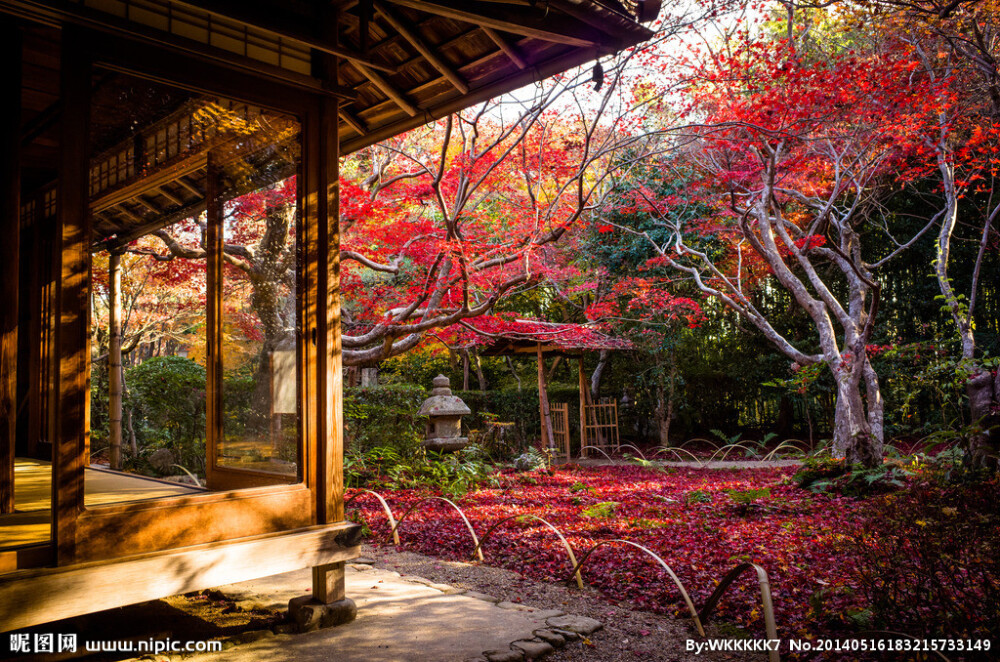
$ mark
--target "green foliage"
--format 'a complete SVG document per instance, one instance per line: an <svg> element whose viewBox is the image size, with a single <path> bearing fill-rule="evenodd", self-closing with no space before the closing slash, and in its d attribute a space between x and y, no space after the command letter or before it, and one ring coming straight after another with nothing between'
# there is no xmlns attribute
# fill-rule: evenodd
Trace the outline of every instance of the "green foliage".
<svg viewBox="0 0 1000 662"><path fill-rule="evenodd" d="M693 490L686 493L685 500L687 504L703 503L711 503L712 499L710 495L706 492L701 490Z"/></svg>
<svg viewBox="0 0 1000 662"><path fill-rule="evenodd" d="M829 456L815 455L804 458L800 469L791 477L800 487L811 488L815 483L843 475L847 471L844 462Z"/></svg>
<svg viewBox="0 0 1000 662"><path fill-rule="evenodd" d="M619 504L616 502L599 502L601 503L594 504L584 509L581 513L582 516L592 518L608 518L614 516L614 515Z"/></svg>
<svg viewBox="0 0 1000 662"><path fill-rule="evenodd" d="M801 486L815 492L834 492L848 496L863 497L893 491L904 487L907 481L914 473L908 462L890 460L876 467L847 466L842 460L813 456L805 459L802 467L792 478Z"/></svg>
<svg viewBox="0 0 1000 662"><path fill-rule="evenodd" d="M416 453L424 434L425 418L415 415L428 394L422 387L398 385L369 388L344 388L345 446L354 451L364 452L380 447L394 448L404 455L412 455Z"/></svg>
<svg viewBox="0 0 1000 662"><path fill-rule="evenodd" d="M497 484L497 469L476 445L471 445L461 451L445 454L420 450L412 455L406 455L393 447L379 446L371 448L366 451L352 450L345 454L345 481L348 487L375 489L415 489L455 497L464 495L470 490L485 483Z"/></svg>
<svg viewBox="0 0 1000 662"><path fill-rule="evenodd" d="M230 371L224 375L223 392L223 403L224 429L227 437L243 437L253 430L265 429L268 424L268 412L254 406L254 395L257 385L255 375L257 360L246 362L239 370Z"/></svg>
<svg viewBox="0 0 1000 662"><path fill-rule="evenodd" d="M771 498L771 492L769 488L758 488L754 489L738 490L734 489L726 490L726 492L733 502L739 505L747 506L757 501Z"/></svg>
<svg viewBox="0 0 1000 662"><path fill-rule="evenodd" d="M152 357L125 371L130 397L126 405L131 409L141 454L160 448L167 448L174 452L178 464L204 472L205 458L205 435L206 425L205 402L206 375L205 368L192 360L176 356Z"/></svg>

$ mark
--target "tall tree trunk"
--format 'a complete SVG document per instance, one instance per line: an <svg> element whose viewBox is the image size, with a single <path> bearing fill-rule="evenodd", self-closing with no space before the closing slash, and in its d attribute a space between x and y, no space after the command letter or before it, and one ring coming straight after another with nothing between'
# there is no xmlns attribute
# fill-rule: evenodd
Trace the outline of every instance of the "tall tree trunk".
<svg viewBox="0 0 1000 662"><path fill-rule="evenodd" d="M861 380L863 369L844 364L840 370L834 369L834 375L837 386L837 394L834 418L833 443L833 456L845 459L848 464L859 464L866 467L874 467L882 463L883 455L883 443L882 430L872 428L861 391ZM866 384L873 381L877 392L877 377L872 370L870 375L866 375Z"/></svg>
<svg viewBox="0 0 1000 662"><path fill-rule="evenodd" d="M470 359L469 352L466 348L461 350L463 373L463 380L462 391L469 391L470 381Z"/></svg>
<svg viewBox="0 0 1000 662"><path fill-rule="evenodd" d="M556 356L554 359L552 364L548 371L547 376L547 381L550 382L554 379L554 375L557 369L561 363L563 358L562 356Z"/></svg>
<svg viewBox="0 0 1000 662"><path fill-rule="evenodd" d="M522 381L509 355L505 355L505 360L507 365L515 379L517 383L517 388L518 392L522 392Z"/></svg>
<svg viewBox="0 0 1000 662"><path fill-rule="evenodd" d="M361 367L361 387L366 388L373 388L378 386L378 367Z"/></svg>
<svg viewBox="0 0 1000 662"><path fill-rule="evenodd" d="M674 409L674 401L676 393L676 385L677 363L672 352L668 358L669 364L669 371L665 383L661 372L657 380L655 417L657 425L659 443L660 447L670 447L669 433Z"/></svg>
<svg viewBox="0 0 1000 662"><path fill-rule="evenodd" d="M121 332L121 274L119 253L110 253L109 258L109 355L108 364L109 386L109 460L111 469L122 470L122 384L123 378Z"/></svg>
<svg viewBox="0 0 1000 662"><path fill-rule="evenodd" d="M487 389L487 382L483 371L481 358L478 351L474 350L472 352L473 364L477 378L480 392L485 392Z"/></svg>

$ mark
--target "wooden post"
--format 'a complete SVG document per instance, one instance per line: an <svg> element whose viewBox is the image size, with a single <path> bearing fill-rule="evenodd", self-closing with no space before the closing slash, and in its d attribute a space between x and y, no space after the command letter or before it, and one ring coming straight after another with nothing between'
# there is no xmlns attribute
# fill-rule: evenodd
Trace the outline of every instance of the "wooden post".
<svg viewBox="0 0 1000 662"><path fill-rule="evenodd" d="M587 444L586 435L586 410L588 389L584 366L584 355L582 351L578 361L579 405L580 443L581 453L581 457L586 457L586 453L585 448Z"/></svg>
<svg viewBox="0 0 1000 662"><path fill-rule="evenodd" d="M0 154L0 186L2 190L2 206L0 224L0 298L4 302L0 308L0 514L14 512L14 463L17 421L17 364L18 333L20 194L19 161L21 78L21 52L20 29L16 21L8 17L1 32L3 39L3 62L0 86L10 114L3 124Z"/></svg>
<svg viewBox="0 0 1000 662"><path fill-rule="evenodd" d="M206 276L206 442L206 482L208 489L221 488L219 474L216 469L222 447L223 433L222 389L223 373L222 357L223 351L222 285L223 271L222 257L223 239L223 194L215 152L209 151L207 158L205 191L206 209L206 249L207 253Z"/></svg>
<svg viewBox="0 0 1000 662"><path fill-rule="evenodd" d="M542 431L542 444L550 448L554 448L554 437L546 388L545 365L541 345L539 342L536 347L537 354L538 374L538 386Z"/></svg>
<svg viewBox="0 0 1000 662"><path fill-rule="evenodd" d="M66 26L62 34L60 89L63 108L60 136L59 184L57 196L57 235L60 259L56 307L56 335L55 350L58 363L55 423L53 435L52 525L58 565L72 564L75 560L78 517L84 506L84 464L86 455L89 366L88 329L91 245L88 180L89 176L88 131L92 74L86 36L73 26Z"/></svg>
<svg viewBox="0 0 1000 662"><path fill-rule="evenodd" d="M318 342L317 351L319 364L318 395L318 428L315 443L316 455L317 524L337 523L344 519L343 489L343 376L341 334L339 229L339 102L333 98L324 98L320 102L318 165L316 212L319 268L315 285L316 315ZM314 567L312 573L313 598L323 603L339 603L349 615L345 620L353 620L353 603L346 600L344 562ZM338 84L338 58L315 53L315 72L329 84ZM337 40L338 10L327 7L322 13L321 23L333 43ZM365 25L363 40L367 43L367 29Z"/></svg>
<svg viewBox="0 0 1000 662"><path fill-rule="evenodd" d="M26 435L28 455L34 457L38 452L38 443L42 436L44 408L43 400L47 393L44 377L47 373L43 345L46 341L47 322L43 317L46 309L43 301L49 280L44 277L46 266L50 266L51 256L43 250L44 245L41 227L43 220L40 213L36 213L35 222L31 229L30 258L30 281L28 287L27 316L29 321L28 332L28 348L29 378Z"/></svg>
<svg viewBox="0 0 1000 662"><path fill-rule="evenodd" d="M114 252L109 255L109 355L108 359L109 381L109 425L110 465L112 469L118 470L122 469L122 362L121 339L121 297L120 293L121 283L120 253Z"/></svg>

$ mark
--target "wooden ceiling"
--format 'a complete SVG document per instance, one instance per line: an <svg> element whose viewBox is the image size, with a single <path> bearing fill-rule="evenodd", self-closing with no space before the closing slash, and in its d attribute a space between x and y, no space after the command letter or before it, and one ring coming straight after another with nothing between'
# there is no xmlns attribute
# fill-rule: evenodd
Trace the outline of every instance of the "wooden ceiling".
<svg viewBox="0 0 1000 662"><path fill-rule="evenodd" d="M655 14L660 2L599 0L161 0L0 0L0 10L50 21L48 26L33 23L26 31L23 104L23 179L27 190L38 187L52 172L58 147L52 130L58 115L58 23L67 21L164 44L171 48L342 99L339 132L345 154L498 95L641 42L652 34L638 19ZM91 180L98 238L136 236L136 231L203 208L203 169L195 161L178 166L176 177L149 178L152 168L133 169L112 181L100 172L110 158L124 158L138 134L113 145L93 145L104 152L95 160ZM170 122L182 99L164 105L163 118L144 118L146 127ZM330 56L325 77L316 75L318 54ZM148 185L136 185L140 174Z"/></svg>

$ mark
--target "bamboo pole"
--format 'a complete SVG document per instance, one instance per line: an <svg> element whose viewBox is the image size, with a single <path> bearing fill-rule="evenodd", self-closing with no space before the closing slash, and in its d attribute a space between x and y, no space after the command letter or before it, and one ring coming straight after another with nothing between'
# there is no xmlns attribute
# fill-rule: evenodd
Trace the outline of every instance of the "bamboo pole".
<svg viewBox="0 0 1000 662"><path fill-rule="evenodd" d="M121 274L119 253L110 253L109 258L109 380L109 423L110 467L119 471L122 467L122 375L121 326Z"/></svg>

